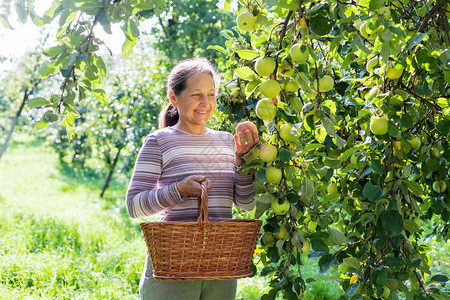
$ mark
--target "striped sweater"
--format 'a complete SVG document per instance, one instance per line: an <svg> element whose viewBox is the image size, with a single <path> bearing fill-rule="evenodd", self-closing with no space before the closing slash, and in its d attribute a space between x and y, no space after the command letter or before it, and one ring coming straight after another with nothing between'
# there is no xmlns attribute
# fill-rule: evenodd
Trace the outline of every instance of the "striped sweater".
<svg viewBox="0 0 450 300"><path fill-rule="evenodd" d="M217 219L232 218L232 203L245 210L251 210L254 206L253 175L243 175L236 172L235 159L235 144L233 135L226 132L209 129L202 135L191 134L171 127L157 130L148 135L138 155L126 195L126 204L129 215L133 218L144 217L161 212L161 221L173 221L192 220L196 219L198 208L197 197L193 196L181 197L176 187L176 183L191 175L205 175L211 182L212 186L208 193L208 211L210 219Z"/></svg>

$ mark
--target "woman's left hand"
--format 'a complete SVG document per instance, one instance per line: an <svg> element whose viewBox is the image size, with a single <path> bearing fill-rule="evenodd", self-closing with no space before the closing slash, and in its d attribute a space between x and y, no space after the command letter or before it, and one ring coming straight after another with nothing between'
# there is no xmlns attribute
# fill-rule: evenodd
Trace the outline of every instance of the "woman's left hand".
<svg viewBox="0 0 450 300"><path fill-rule="evenodd" d="M244 121L246 122L239 123L236 128L236 134L234 135L236 147L236 165L241 165L244 161L240 158L249 152L255 145L259 143L259 139L258 132L257 128L255 124L249 121Z"/></svg>

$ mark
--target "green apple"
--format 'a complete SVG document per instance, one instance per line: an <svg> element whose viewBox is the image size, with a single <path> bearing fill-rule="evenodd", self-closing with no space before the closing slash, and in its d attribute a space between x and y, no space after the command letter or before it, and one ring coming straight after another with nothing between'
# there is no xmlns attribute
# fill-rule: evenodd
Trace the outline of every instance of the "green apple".
<svg viewBox="0 0 450 300"><path fill-rule="evenodd" d="M278 231L275 235L276 240L277 239L280 239L285 240L289 238L289 234L286 229L285 227L280 227ZM287 202L286 200L285 202Z"/></svg>
<svg viewBox="0 0 450 300"><path fill-rule="evenodd" d="M236 22L239 29L243 31L252 31L254 28L256 23L256 19L251 12L243 12L236 17Z"/></svg>
<svg viewBox="0 0 450 300"><path fill-rule="evenodd" d="M266 99L263 99L259 100L255 108L256 114L258 117L266 122L269 122L274 119L277 109L275 105L271 100Z"/></svg>
<svg viewBox="0 0 450 300"><path fill-rule="evenodd" d="M271 208L274 212L275 214L280 215L284 215L289 212L290 206L290 205L289 201L285 200L282 204L279 204L278 198L271 203Z"/></svg>
<svg viewBox="0 0 450 300"><path fill-rule="evenodd" d="M282 173L281 169L278 168L273 166L270 166L266 168L266 178L269 183L274 184L278 184L282 177Z"/></svg>
<svg viewBox="0 0 450 300"><path fill-rule="evenodd" d="M277 72L278 74L283 76L286 77L290 77L293 75L295 71L293 67L288 61L284 60L281 64L278 65Z"/></svg>
<svg viewBox="0 0 450 300"><path fill-rule="evenodd" d="M366 70L370 73L372 73L373 70L376 65L378 65L379 60L378 57L374 57L369 60L368 61L366 64Z"/></svg>
<svg viewBox="0 0 450 300"><path fill-rule="evenodd" d="M445 181L443 180L438 180L434 181L432 186L434 190L438 193L443 193L446 189L447 185Z"/></svg>
<svg viewBox="0 0 450 300"><path fill-rule="evenodd" d="M283 124L280 129L279 133L281 138L285 141L289 142L293 142L297 140L300 136L299 132L297 130L293 125L289 124Z"/></svg>
<svg viewBox="0 0 450 300"><path fill-rule="evenodd" d="M269 79L262 82L259 87L260 92L266 97L270 99L276 98L280 92L281 91L281 87L278 81L271 79Z"/></svg>
<svg viewBox="0 0 450 300"><path fill-rule="evenodd" d="M326 75L324 76L318 80L319 92L326 92L332 90L334 86L334 81L332 77L328 75ZM317 80L314 81L314 87L316 91L317 89Z"/></svg>
<svg viewBox="0 0 450 300"><path fill-rule="evenodd" d="M388 131L388 119L383 117L375 117L375 116L371 118L370 127L371 132L377 135L383 135L387 133Z"/></svg>
<svg viewBox="0 0 450 300"><path fill-rule="evenodd" d="M418 150L420 148L421 144L421 139L416 136L412 136L410 140L409 138L407 141L414 149Z"/></svg>
<svg viewBox="0 0 450 300"><path fill-rule="evenodd" d="M310 242L306 240L307 241L303 242L302 249L301 248L302 254L306 254L309 253L310 249Z"/></svg>
<svg viewBox="0 0 450 300"><path fill-rule="evenodd" d="M258 74L263 77L269 76L271 74L275 71L276 63L274 58L268 57L264 57L266 58L260 58L256 61L255 66L255 68Z"/></svg>
<svg viewBox="0 0 450 300"><path fill-rule="evenodd" d="M264 246L269 247L273 247L275 245L276 241L276 240L272 233L270 232L266 232L262 235L261 239Z"/></svg>
<svg viewBox="0 0 450 300"><path fill-rule="evenodd" d="M301 64L304 64L306 61L309 55L309 51L307 46L302 44L297 43L299 44L294 44L290 49L290 55L294 62Z"/></svg>
<svg viewBox="0 0 450 300"><path fill-rule="evenodd" d="M287 92L292 92L294 93L298 91L299 89L299 85L294 81L288 81L285 85L284 90Z"/></svg>
<svg viewBox="0 0 450 300"><path fill-rule="evenodd" d="M328 185L327 190L329 194L337 194L339 193L338 188L336 183L333 182Z"/></svg>
<svg viewBox="0 0 450 300"><path fill-rule="evenodd" d="M270 163L274 161L276 158L278 154L278 150L276 146L269 144L262 143L259 149L259 155L260 159L264 162Z"/></svg>
<svg viewBox="0 0 450 300"><path fill-rule="evenodd" d="M379 14L384 18L389 21L390 21L391 16L391 12L389 8L385 6L379 8L375 11Z"/></svg>
<svg viewBox="0 0 450 300"><path fill-rule="evenodd" d="M386 73L386 76L390 79L392 80L400 78L403 72L403 69L399 69L395 67L389 67Z"/></svg>

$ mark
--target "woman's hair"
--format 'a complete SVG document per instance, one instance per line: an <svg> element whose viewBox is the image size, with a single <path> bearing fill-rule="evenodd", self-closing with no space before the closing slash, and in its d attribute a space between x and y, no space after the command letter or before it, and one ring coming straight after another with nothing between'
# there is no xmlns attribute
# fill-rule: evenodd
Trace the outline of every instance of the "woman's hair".
<svg viewBox="0 0 450 300"><path fill-rule="evenodd" d="M177 97L186 87L187 80L191 75L199 73L205 73L211 75L213 79L215 88L217 91L220 80L220 76L207 58L193 58L181 61L176 64L171 71L168 77L167 84L167 95L172 90ZM170 103L162 109L159 115L159 129L175 125L179 119L178 110Z"/></svg>

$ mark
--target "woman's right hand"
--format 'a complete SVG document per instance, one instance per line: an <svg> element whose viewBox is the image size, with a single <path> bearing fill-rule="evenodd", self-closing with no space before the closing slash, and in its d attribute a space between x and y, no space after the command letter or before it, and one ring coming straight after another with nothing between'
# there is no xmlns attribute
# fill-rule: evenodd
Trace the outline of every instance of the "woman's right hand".
<svg viewBox="0 0 450 300"><path fill-rule="evenodd" d="M207 190L211 190L211 184L210 180L205 177L207 176L195 175L191 175L176 184L176 185L181 197L192 196L201 196L201 190L202 192L201 183L205 183L206 185Z"/></svg>

